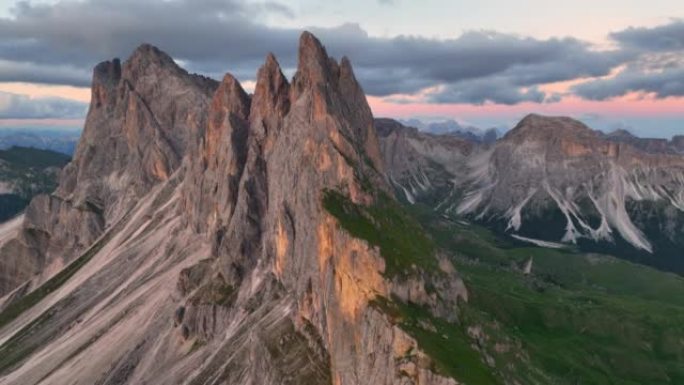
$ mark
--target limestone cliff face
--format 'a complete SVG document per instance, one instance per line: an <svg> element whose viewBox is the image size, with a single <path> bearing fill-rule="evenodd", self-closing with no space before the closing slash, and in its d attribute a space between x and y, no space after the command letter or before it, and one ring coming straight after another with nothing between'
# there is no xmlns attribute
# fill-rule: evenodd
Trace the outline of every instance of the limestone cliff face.
<svg viewBox="0 0 684 385"><path fill-rule="evenodd" d="M91 103L82 136L71 163L64 168L57 189L53 194L37 197L27 209L22 231L19 237L3 246L0 269L13 271L11 278L0 280L0 296L36 274L43 274L45 278L86 248L154 185L167 179L179 167L182 158L188 149L196 146L197 139L205 126L206 111L210 96L216 87L215 81L189 74L176 65L170 57L152 46L142 44L122 66L118 59L98 64L93 71Z"/></svg>
<svg viewBox="0 0 684 385"><path fill-rule="evenodd" d="M300 40L298 69L291 83L286 80L272 54L259 70L254 95L248 96L233 76L227 74L219 85L186 74L155 48L143 45L119 71L117 62L100 65L96 71L89 121L76 157L55 196L73 202L93 201L93 218L100 221L83 244L93 244L82 257L89 261L60 288L0 329L0 355L13 358L15 342L23 347L18 366L8 366L0 359L0 383L68 383L307 384L456 384L436 371L430 357L421 352L417 342L373 303L379 297L409 300L451 320L457 315L456 302L467 298L465 287L451 264L443 258L432 273L414 267L415 277L395 277L387 274L387 263L379 248L349 234L323 206L325 191L334 191L356 205L371 206L390 192L372 115L348 60L334 61L314 36L304 32ZM55 216L63 210L58 224L77 217L61 203L41 209ZM440 297L425 288L431 273L437 276L430 286L444 290ZM46 235L43 246L50 250L57 238ZM65 234L66 242L80 236L70 231ZM52 314L46 322L32 322L45 314ZM106 141L100 130L113 133ZM426 254L415 258L437 258Z"/></svg>

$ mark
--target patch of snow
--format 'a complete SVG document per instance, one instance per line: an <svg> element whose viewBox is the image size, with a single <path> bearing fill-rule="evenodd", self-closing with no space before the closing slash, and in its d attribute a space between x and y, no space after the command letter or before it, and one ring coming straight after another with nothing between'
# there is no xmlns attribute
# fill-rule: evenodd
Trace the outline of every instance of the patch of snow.
<svg viewBox="0 0 684 385"><path fill-rule="evenodd" d="M617 229L621 236L628 242L637 248L642 249L652 254L652 246L641 231L633 224L625 208L625 199L627 195L626 188L628 185L624 171L615 165L611 171L611 190L607 192L598 200L603 212L605 212L608 221L611 226Z"/></svg>
<svg viewBox="0 0 684 385"><path fill-rule="evenodd" d="M410 204L415 204L415 199L413 195L402 185L399 185L402 189L408 202L412 203Z"/></svg>
<svg viewBox="0 0 684 385"><path fill-rule="evenodd" d="M507 226L506 231L512 228L516 231L520 229L522 222L521 216L521 212L523 208L536 193L537 189L532 188L528 193L524 200L514 207L509 209L505 215L510 218Z"/></svg>
<svg viewBox="0 0 684 385"><path fill-rule="evenodd" d="M520 235L512 234L512 237L521 241L530 243L540 247L550 248L555 249L559 249L566 248L566 246L560 243L558 243L547 241L540 240L521 236Z"/></svg>

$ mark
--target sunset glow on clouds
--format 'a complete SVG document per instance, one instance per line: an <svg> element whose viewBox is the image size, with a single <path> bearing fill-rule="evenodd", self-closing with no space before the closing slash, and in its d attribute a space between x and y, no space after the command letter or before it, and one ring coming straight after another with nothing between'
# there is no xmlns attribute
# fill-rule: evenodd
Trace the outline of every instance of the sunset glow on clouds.
<svg viewBox="0 0 684 385"><path fill-rule="evenodd" d="M0 10L0 118L0 126L21 125L21 118L34 119L42 117L47 126L61 120L74 122L74 111L85 110L90 97L89 74L95 63L114 57L126 57L140 42L149 42L168 52L189 70L219 78L228 70L243 81L248 90L267 51L274 52L289 76L297 64L293 48L302 29L314 31L334 56L348 55L376 116L450 118L480 126L510 127L520 118L530 112L577 117L599 129L628 128L641 135L666 137L684 131L684 20L684 6L675 1L655 0L647 7L637 4L609 7L613 0L591 5L581 0L557 9L545 2L530 0L529 6L534 12L501 1L467 2L428 1L433 7L400 0L375 2L351 1L332 6L306 0L264 3L246 0L206 1L174 0L170 1L90 0L78 2L60 0L44 2L24 2L11 4ZM381 21L392 19L396 24L386 25Z"/></svg>

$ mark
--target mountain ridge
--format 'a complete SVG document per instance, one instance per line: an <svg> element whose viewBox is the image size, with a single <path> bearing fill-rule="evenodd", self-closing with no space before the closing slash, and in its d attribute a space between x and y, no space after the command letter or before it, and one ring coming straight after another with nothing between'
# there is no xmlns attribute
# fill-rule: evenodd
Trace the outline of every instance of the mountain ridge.
<svg viewBox="0 0 684 385"><path fill-rule="evenodd" d="M467 298L466 288L451 263L426 246L420 256L397 252L400 237L377 239L378 229L354 236L339 223L379 215L370 225L389 230L412 223L390 196L370 108L347 58L335 62L313 35L305 31L300 38L299 65L291 84L285 79L273 54L267 56L251 98L229 73L220 84L198 81L173 66L153 48L143 45L123 66L114 60L95 67L93 95L84 133L72 162L63 173L56 193L33 200L22 223L14 223L2 233L19 232L0 248L5 271L18 261L10 255L31 255L36 262L5 283L5 294L0 303L0 383L83 382L104 384L154 382L186 383L341 384L379 383L456 384L454 379L437 370L411 334L391 323L386 313L373 302L377 297L402 298L454 319L455 304ZM438 298L425 287L443 287L448 294Z"/></svg>
<svg viewBox="0 0 684 385"><path fill-rule="evenodd" d="M436 178L442 186L450 184L448 189L421 188L424 199L438 199L432 204L437 210L491 224L501 232L553 242L563 241L593 251L614 251L640 262L678 271L682 269L675 249L681 240L677 233L682 225L682 194L681 183L684 167L684 156L665 149L655 152L633 143L613 140L581 123L568 117L546 117L531 113L491 147L475 147L472 155L447 161L427 152L422 155L443 168L467 170L466 174L451 172ZM415 182L406 181L399 186L416 194ZM647 256L655 252L664 256L654 259ZM435 181L429 178L420 185L427 186ZM552 222L542 222L552 217Z"/></svg>

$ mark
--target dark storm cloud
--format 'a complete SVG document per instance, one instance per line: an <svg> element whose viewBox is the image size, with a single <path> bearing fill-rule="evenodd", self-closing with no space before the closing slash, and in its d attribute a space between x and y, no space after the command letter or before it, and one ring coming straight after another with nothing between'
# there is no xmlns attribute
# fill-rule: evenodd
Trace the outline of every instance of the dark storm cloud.
<svg viewBox="0 0 684 385"><path fill-rule="evenodd" d="M684 50L684 20L673 20L671 23L664 25L651 28L636 28L632 27L622 31L611 33L610 37L624 46L645 51L661 51Z"/></svg>
<svg viewBox="0 0 684 385"><path fill-rule="evenodd" d="M296 44L301 30L268 26L264 22L270 16L293 17L293 10L273 2L247 3L240 0L150 0L86 0L78 2L64 0L53 5L19 2L10 18L0 19L0 60L0 80L7 80L79 85L88 84L90 69L95 63L113 57L126 57L140 42L149 42L166 51L190 70L216 76L228 71L245 80L252 79L266 52L274 52L285 69L291 70L296 64ZM402 93L411 94L430 88L429 101L438 103L455 102L478 104L488 102L512 104L523 101L556 101L558 95L547 95L537 87L543 84L586 77L591 78L607 75L613 69L638 58L641 52L631 30L613 34L621 49L598 52L585 42L571 38L542 40L486 31L473 31L451 39L436 39L408 36L386 38L370 36L356 24L347 24L333 28L310 28L335 56L347 55L351 58L357 75L368 94L380 96ZM38 71L22 70L23 63L31 63Z"/></svg>
<svg viewBox="0 0 684 385"><path fill-rule="evenodd" d="M38 98L32 99L26 96L9 93L0 92L0 119L57 119L80 118L84 116L87 108L87 104L66 99L56 98Z"/></svg>
<svg viewBox="0 0 684 385"><path fill-rule="evenodd" d="M613 78L596 80L581 84L574 87L574 91L583 98L594 100L603 100L624 95L631 92L641 92L650 93L659 98L663 98L675 96L684 96L684 68L673 68L654 73L628 69L622 72Z"/></svg>
<svg viewBox="0 0 684 385"><path fill-rule="evenodd" d="M171 1L91 0L82 2L63 1L53 5L34 5L28 2L20 2L13 11L13 18L0 20L0 36L4 36L0 48L0 55L6 60L91 67L97 62L114 56L125 57L142 42L149 42L157 45L179 59L186 60L204 71L211 72L220 68L225 71L230 65L244 66L255 65L269 49L279 53L283 52L296 41L297 31L271 29L255 23L263 15L274 13L289 14L290 10L272 3L253 4L248 6L237 1L201 0L196 1L184 0Z"/></svg>
<svg viewBox="0 0 684 385"><path fill-rule="evenodd" d="M88 86L90 82L90 72L84 68L76 68L69 66L47 65L38 64L27 62L20 62L8 61L0 59L0 82L12 82L19 81L32 83L55 84L62 84L78 86Z"/></svg>
<svg viewBox="0 0 684 385"><path fill-rule="evenodd" d="M441 103L460 103L483 104L489 102L499 104L511 105L523 102L535 102L540 103L545 101L547 95L536 87L532 87L525 89L512 85L505 79L487 79L479 80L467 81L448 86L438 92L429 95L428 100L432 102Z"/></svg>

